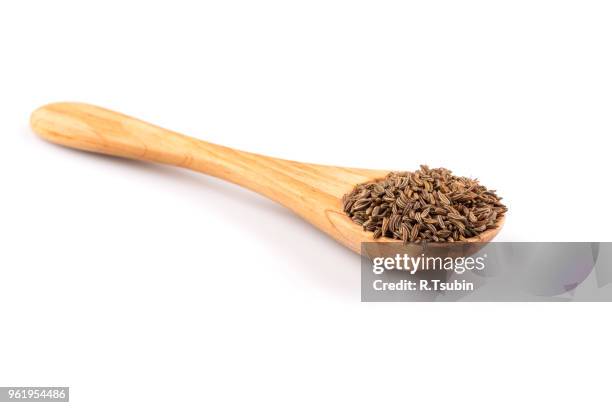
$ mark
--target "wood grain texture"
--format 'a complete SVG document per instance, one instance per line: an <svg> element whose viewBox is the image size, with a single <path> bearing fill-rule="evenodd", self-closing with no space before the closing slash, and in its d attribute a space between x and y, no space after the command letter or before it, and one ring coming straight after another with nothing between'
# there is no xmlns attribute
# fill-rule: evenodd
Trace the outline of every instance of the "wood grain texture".
<svg viewBox="0 0 612 408"><path fill-rule="evenodd" d="M259 193L287 207L315 226L355 252L360 252L360 242L372 241L371 233L365 231L346 216L342 210L341 197L352 189L353 185L384 176L390 171L326 166L279 159L232 149L179 134L122 114L91 105L80 103L53 103L37 109L31 116L31 126L35 133L51 142L72 148L137 160L152 162L186 168L226 180ZM493 238L503 223L502 218L497 229L489 230L472 241L485 242ZM391 241L382 238L380 242Z"/></svg>

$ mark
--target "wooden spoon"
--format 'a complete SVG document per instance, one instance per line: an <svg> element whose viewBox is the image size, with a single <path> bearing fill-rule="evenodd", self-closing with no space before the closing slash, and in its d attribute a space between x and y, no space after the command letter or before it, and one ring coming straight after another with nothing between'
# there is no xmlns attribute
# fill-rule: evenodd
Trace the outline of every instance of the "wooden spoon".
<svg viewBox="0 0 612 408"><path fill-rule="evenodd" d="M315 226L352 250L359 253L361 249L361 243L373 241L372 234L356 224L343 212L341 198L357 184L383 177L388 174L389 170L378 170L338 167L304 163L279 159L232 149L182 135L116 112L84 103L53 103L39 108L31 115L31 127L39 136L54 143L77 149L132 159L171 165L190 169L229 181L259 193L287 207ZM479 237L470 238L471 242L488 242L495 236L503 225L503 217L499 220L497 228L486 230ZM377 242L400 242L392 239L381 238ZM454 243L437 243L436 246L450 246Z"/></svg>

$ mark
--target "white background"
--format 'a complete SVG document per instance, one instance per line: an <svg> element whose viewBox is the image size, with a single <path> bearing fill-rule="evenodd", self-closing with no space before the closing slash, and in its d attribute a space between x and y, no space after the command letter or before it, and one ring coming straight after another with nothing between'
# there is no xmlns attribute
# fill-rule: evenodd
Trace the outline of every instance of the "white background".
<svg viewBox="0 0 612 408"><path fill-rule="evenodd" d="M609 138L612 131L612 7L607 1L486 1L380 2L340 1L99 2L57 1L3 2L0 13L0 385L70 385L71 405L82 407L135 406L525 406L609 406L610 304L360 304L359 258L283 208L254 194L203 175L67 150L39 140L28 128L29 113L38 106L53 101L82 101L108 107L205 140L273 156L326 164L411 170L421 163L452 168L457 174L475 176L505 197L511 211L499 240L611 240Z"/></svg>

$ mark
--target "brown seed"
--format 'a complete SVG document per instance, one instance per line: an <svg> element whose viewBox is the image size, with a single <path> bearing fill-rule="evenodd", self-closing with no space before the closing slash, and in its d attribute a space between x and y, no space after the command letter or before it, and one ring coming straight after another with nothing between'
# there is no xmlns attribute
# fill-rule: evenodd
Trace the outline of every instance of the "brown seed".
<svg viewBox="0 0 612 408"><path fill-rule="evenodd" d="M440 227L440 228L444 229L445 227L444 220L442 216L441 215L437 215L437 221Z"/></svg>
<svg viewBox="0 0 612 408"><path fill-rule="evenodd" d="M473 223L477 222L478 219L477 218L472 211L468 211L468 215L467 216L469 221Z"/></svg>
<svg viewBox="0 0 612 408"><path fill-rule="evenodd" d="M423 222L422 220L421 213L417 212L414 217L414 218L418 223L422 223Z"/></svg>
<svg viewBox="0 0 612 408"><path fill-rule="evenodd" d="M414 241L417 237L420 230L420 224L415 224L412 228L412 229L410 233L410 241Z"/></svg>
<svg viewBox="0 0 612 408"><path fill-rule="evenodd" d="M466 218L464 216L452 213L450 213L446 216L450 219L458 220L460 221L464 221Z"/></svg>
<svg viewBox="0 0 612 408"><path fill-rule="evenodd" d="M402 224L402 241L405 243L407 243L410 237L410 232L409 228L407 224Z"/></svg>
<svg viewBox="0 0 612 408"><path fill-rule="evenodd" d="M440 200L443 204L450 205L451 203L449 199L447 198L445 194L440 191L438 191L438 196Z"/></svg>
<svg viewBox="0 0 612 408"><path fill-rule="evenodd" d="M382 223L381 231L381 235L386 235L386 231L387 232L390 220L390 218L386 217L384 217Z"/></svg>

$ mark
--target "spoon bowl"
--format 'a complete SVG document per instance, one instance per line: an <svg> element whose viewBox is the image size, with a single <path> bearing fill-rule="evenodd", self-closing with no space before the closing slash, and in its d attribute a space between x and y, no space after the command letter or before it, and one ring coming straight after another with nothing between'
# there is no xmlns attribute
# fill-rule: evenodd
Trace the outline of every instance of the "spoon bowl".
<svg viewBox="0 0 612 408"><path fill-rule="evenodd" d="M361 253L361 242L374 242L371 232L365 231L343 212L342 196L352 190L355 185L384 177L391 171L328 166L285 160L237 150L182 135L125 115L89 104L64 102L45 105L33 112L30 120L33 131L50 142L76 149L137 160L152 162L185 168L223 179L262 194L288 208L339 242L357 253ZM503 225L504 217L500 217L495 228L487 230L467 241L481 244L492 240ZM427 243L429 248L449 249L454 243ZM420 251L422 244L408 244L407 248L414 248L415 253ZM379 238L375 242L400 242L389 238Z"/></svg>

